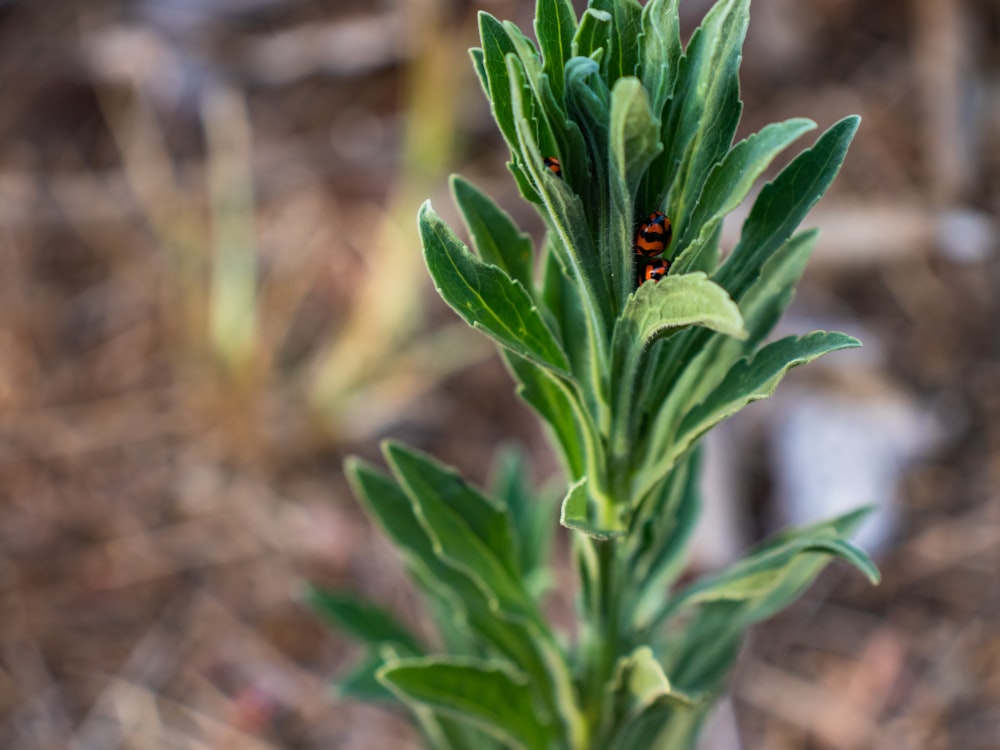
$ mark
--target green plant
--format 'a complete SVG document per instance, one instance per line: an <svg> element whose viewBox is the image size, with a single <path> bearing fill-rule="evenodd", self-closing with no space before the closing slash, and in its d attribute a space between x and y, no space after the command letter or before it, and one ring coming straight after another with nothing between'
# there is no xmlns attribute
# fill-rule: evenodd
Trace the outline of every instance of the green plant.
<svg viewBox="0 0 1000 750"><path fill-rule="evenodd" d="M524 197L536 205L549 230L540 253L493 201L460 177L453 178L454 197L469 228L474 254L426 203L418 215L425 260L439 292L463 319L496 341L523 398L545 422L569 479L559 519L570 530L579 583L577 632L571 637L554 632L541 613L548 560L542 552L554 529L554 504L533 497L516 462L507 459L487 495L429 456L395 443L383 446L391 475L355 458L346 465L355 493L399 549L437 627L441 642L429 649L384 611L341 594L312 590L313 604L331 620L370 646L369 657L340 687L350 695L391 697L408 706L433 748L691 748L748 627L790 603L832 557L844 558L877 582L878 574L870 560L846 539L865 511L773 537L731 568L690 584L678 584L689 536L698 515L699 440L709 429L751 402L769 396L790 368L859 343L845 334L820 332L764 342L790 298L817 235L794 230L835 177L859 121L855 116L837 123L760 190L735 249L720 261L721 221L742 201L776 154L815 125L806 119L786 120L732 145L740 111L738 71L750 0L719 0L683 49L679 36L677 0L593 0L578 21L568 0L538 0L534 44L515 25L481 14L482 48L471 51L475 66L512 155L509 166ZM637 221L660 209L673 221L670 274L636 287L632 241Z"/></svg>

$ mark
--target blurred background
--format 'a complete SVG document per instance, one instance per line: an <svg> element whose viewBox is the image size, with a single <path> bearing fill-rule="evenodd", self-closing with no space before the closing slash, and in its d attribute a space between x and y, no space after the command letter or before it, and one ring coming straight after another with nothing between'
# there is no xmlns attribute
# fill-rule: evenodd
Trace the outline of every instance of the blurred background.
<svg viewBox="0 0 1000 750"><path fill-rule="evenodd" d="M541 227L504 168L506 154L468 60L479 8L530 29L531 0L0 0L0 747L11 750L154 748L417 748L416 736L391 712L334 700L328 682L356 653L298 603L304 579L362 591L414 621L418 611L388 545L369 527L348 493L339 466L347 452L376 458L378 439L391 435L433 452L482 482L498 445L516 441L531 454L535 482L553 477L556 463L494 354L432 295L420 256L413 216L425 197L453 220L445 176L458 170L492 194L530 231ZM1000 206L1000 8L994 0L755 0L743 66L744 135L786 116L809 116L824 127L855 111L865 118L842 174L809 222L823 228L821 242L782 332L835 328L860 336L866 345L792 374L773 401L756 405L712 438L706 487L708 502L692 565L701 571L721 564L776 527L876 502L878 511L861 538L882 565L885 582L874 590L848 569L833 565L795 607L754 631L704 747L715 749L889 748L995 750L1000 746L1000 312L997 210ZM710 3L686 0L681 9L688 33ZM739 234L738 216L726 224L726 246Z"/></svg>

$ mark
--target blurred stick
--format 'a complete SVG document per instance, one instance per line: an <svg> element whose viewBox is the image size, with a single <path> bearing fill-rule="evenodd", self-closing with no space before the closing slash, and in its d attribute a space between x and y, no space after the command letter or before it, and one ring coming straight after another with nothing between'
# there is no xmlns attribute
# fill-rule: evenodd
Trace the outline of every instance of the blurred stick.
<svg viewBox="0 0 1000 750"><path fill-rule="evenodd" d="M403 141L399 181L388 200L384 219L373 229L371 243L360 249L370 266L352 302L351 316L316 370L311 401L322 412L334 418L401 345L410 339L421 319L419 297L423 290L423 267L414 218L420 201L444 170L454 145L456 111L459 92L455 46L442 38L443 3L439 0L422 0L411 5L407 34L414 40L415 52L407 78L408 96L406 127Z"/></svg>
<svg viewBox="0 0 1000 750"><path fill-rule="evenodd" d="M236 90L223 84L206 89L202 102L202 113L208 148L208 180L213 250L208 309L208 336L213 353L230 375L239 379L252 376L254 358L258 348L257 264L251 145L251 127L244 97Z"/></svg>
<svg viewBox="0 0 1000 750"><path fill-rule="evenodd" d="M968 56L969 41L964 22L967 11L962 0L913 0L915 38L913 54L920 96L921 114L918 125L923 131L928 183L932 200L939 206L952 204L966 197L975 175L969 145L976 140L970 121L963 117L969 67Z"/></svg>
<svg viewBox="0 0 1000 750"><path fill-rule="evenodd" d="M199 220L192 201L179 186L165 140L152 108L137 85L132 88L130 99L124 110L114 105L109 97L98 97L105 120L121 154L123 166L129 187L164 251L165 273L160 285L160 292L163 299L162 318L174 346L189 357L196 351L195 343L201 339L205 317L205 296L203 292L203 249L205 242L205 228Z"/></svg>

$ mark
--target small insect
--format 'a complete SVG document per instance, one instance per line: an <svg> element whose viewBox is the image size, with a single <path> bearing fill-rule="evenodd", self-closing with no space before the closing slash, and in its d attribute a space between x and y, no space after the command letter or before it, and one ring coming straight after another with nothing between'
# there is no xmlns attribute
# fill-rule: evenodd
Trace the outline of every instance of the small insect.
<svg viewBox="0 0 1000 750"><path fill-rule="evenodd" d="M670 262L662 258L657 258L647 261L639 256L637 256L639 260L644 261L637 275L637 282L639 286L645 282L650 280L657 282L666 276L670 266Z"/></svg>
<svg viewBox="0 0 1000 750"><path fill-rule="evenodd" d="M636 253L646 257L652 257L661 254L670 243L672 234L672 226L669 218L659 211L654 211L639 228L635 234L633 247Z"/></svg>
<svg viewBox="0 0 1000 750"><path fill-rule="evenodd" d="M545 167L558 177L562 178L562 169L561 164L558 158L550 156L543 158L543 160Z"/></svg>

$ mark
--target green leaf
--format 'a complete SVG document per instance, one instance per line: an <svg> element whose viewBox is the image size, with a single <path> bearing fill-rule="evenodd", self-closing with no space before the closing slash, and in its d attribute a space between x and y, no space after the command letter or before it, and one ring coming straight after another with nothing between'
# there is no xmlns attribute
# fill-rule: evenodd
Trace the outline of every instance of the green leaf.
<svg viewBox="0 0 1000 750"><path fill-rule="evenodd" d="M811 555L813 560L837 557L851 564L864 574L874 586L881 580L878 569L867 555L844 537L872 509L868 507L853 511L840 517L804 528L789 530L767 541L751 554L720 573L705 578L692 584L675 595L659 619L664 618L694 605L717 602L752 602L751 617L742 621L744 626L776 611L769 597L793 579L798 588L808 582L795 574L799 572L796 562L801 555ZM810 566L817 572L819 567Z"/></svg>
<svg viewBox="0 0 1000 750"><path fill-rule="evenodd" d="M607 688L604 726L617 727L618 731L610 741L601 742L601 746L621 750L643 747L661 747L651 740L659 731L659 727L678 711L689 712L699 706L699 701L674 688L649 646L640 646L630 653L619 658L614 667L614 674Z"/></svg>
<svg viewBox="0 0 1000 750"><path fill-rule="evenodd" d="M597 61L591 58L574 57L566 65L566 107L569 118L576 123L584 140L587 166L585 183L573 186L589 210L582 214L580 229L586 231L588 242L592 236L600 243L608 223L609 187L608 183L611 94ZM608 256L603 245L598 245L599 253L581 258L581 265L596 277L595 286L604 296L604 301L611 303L610 286L607 282Z"/></svg>
<svg viewBox="0 0 1000 750"><path fill-rule="evenodd" d="M559 140L556 136L552 119L561 124L566 118L561 102L552 95L551 83L545 74L534 44L510 21L502 23L516 49L513 57L521 74L515 79L507 69L513 87L516 79L520 89L519 101L511 91L516 121L520 112L523 120L521 124L529 126L543 156L559 155ZM525 161L529 158L522 140L521 153Z"/></svg>
<svg viewBox="0 0 1000 750"><path fill-rule="evenodd" d="M485 57L482 48L472 47L469 51L473 66L487 99L490 100L490 86L485 64Z"/></svg>
<svg viewBox="0 0 1000 750"><path fill-rule="evenodd" d="M663 148L658 139L659 121L652 113L646 93L639 80L633 77L618 79L611 92L610 127L611 161L623 181L627 203L631 204L643 173L651 161Z"/></svg>
<svg viewBox="0 0 1000 750"><path fill-rule="evenodd" d="M609 220L603 245L612 280L612 289L616 291L615 306L619 310L634 287L632 244L634 200L641 179L647 168L663 148L659 140L659 122L650 109L646 92L639 80L632 76L618 79L611 93L610 118L610 161L609 168L610 190Z"/></svg>
<svg viewBox="0 0 1000 750"><path fill-rule="evenodd" d="M877 582L877 571L865 555L844 539L868 512L868 508L802 529L791 530L767 541L748 557L726 571L698 582L678 594L665 610L659 621L674 615L681 619L688 615L681 630L671 629L677 635L663 646L661 653L668 654L669 663L665 665L675 683L699 692L713 692L719 689L737 654L743 634L751 625L771 616L797 598L833 556L844 557L860 568L870 579Z"/></svg>
<svg viewBox="0 0 1000 750"><path fill-rule="evenodd" d="M419 223L426 263L440 295L471 326L483 331L497 342L516 353L562 374L568 374L568 361L559 344L545 323L533 301L522 285L496 266L481 261L466 248L426 202L419 212Z"/></svg>
<svg viewBox="0 0 1000 750"><path fill-rule="evenodd" d="M617 342L615 350L640 351L647 348L656 340L678 328L696 325L739 338L746 336L739 309L722 287L712 281L702 272L684 275L668 276L658 282L648 282L639 287L629 299L616 328Z"/></svg>
<svg viewBox="0 0 1000 750"><path fill-rule="evenodd" d="M612 16L610 47L607 59L607 81L609 86L613 86L620 77L635 76L639 60L640 51L637 42L641 29L642 7L637 0L591 0L589 7L607 12Z"/></svg>
<svg viewBox="0 0 1000 750"><path fill-rule="evenodd" d="M580 285L580 301L591 349L589 372L578 380L588 393L589 405L595 413L606 407L604 381L607 366L606 339L606 328L612 316L610 296L605 276L601 271L593 246L581 200L558 178L543 166L543 157L533 136L521 117L517 121L518 134L525 152L529 155L528 166L534 184L538 189L554 239L550 244L559 251L562 264L570 271L571 278ZM512 97L518 112L524 113L520 80L524 76L512 55L508 60L512 86ZM575 65L582 58L573 58L567 66L567 81L570 92L574 89Z"/></svg>
<svg viewBox="0 0 1000 750"><path fill-rule="evenodd" d="M503 358L519 386L517 390L518 396L534 409L551 430L553 441L563 461L566 475L570 477L582 476L585 471L585 438L581 433L581 428L576 420L572 397L558 379L546 370L512 353L504 352Z"/></svg>
<svg viewBox="0 0 1000 750"><path fill-rule="evenodd" d="M648 282L642 285L628 301L615 329L613 343L613 391L617 396L615 414L617 427L615 433L615 450L619 455L629 450L629 440L633 427L630 423L641 405L634 402L638 387L644 378L658 375L643 368L647 353L654 342L683 327L702 326L731 336L744 337L743 321L738 308L722 288L711 282L703 272L681 276L668 276L659 282Z"/></svg>
<svg viewBox="0 0 1000 750"><path fill-rule="evenodd" d="M767 126L757 133L740 142L710 172L697 203L675 247L681 252L675 262L674 272L682 273L695 265L699 253L706 246L725 216L739 206L754 184L776 155L807 131L815 128L815 123L807 119L797 118Z"/></svg>
<svg viewBox="0 0 1000 750"><path fill-rule="evenodd" d="M539 580L540 585L547 586L550 582L547 567L554 534L556 517L553 497L549 494L533 489L528 483L529 467L527 459L522 451L514 447L507 447L497 451L492 468L490 486L491 494L506 505L516 532L519 568L526 581ZM538 588L531 591L538 599Z"/></svg>
<svg viewBox="0 0 1000 750"><path fill-rule="evenodd" d="M535 31L543 57L545 74L549 77L554 93L558 99L562 99L564 88L564 67L567 60L573 55L572 46L577 27L576 15L571 2L567 0L537 0L536 8Z"/></svg>
<svg viewBox="0 0 1000 750"><path fill-rule="evenodd" d="M692 37L682 65L674 100L684 104L677 108L679 117L675 136L682 149L678 171L670 191L670 214L679 232L683 234L691 212L710 171L726 154L732 142L741 113L738 73L742 47L749 21L749 0L722 0L709 11L699 29Z"/></svg>
<svg viewBox="0 0 1000 750"><path fill-rule="evenodd" d="M687 545L699 517L701 506L700 480L702 463L700 446L696 446L685 459L661 483L662 490L649 495L639 508L635 525L639 531L630 535L633 546L629 567L636 582L634 601L626 607L637 630L645 629L665 603L669 588L681 574L687 558Z"/></svg>
<svg viewBox="0 0 1000 750"><path fill-rule="evenodd" d="M502 23L487 12L480 11L479 16L479 27L482 44L482 67L485 72L485 87L495 120L516 159L520 154L515 122L516 116L511 97L511 87L506 60L507 55L515 52L515 47Z"/></svg>
<svg viewBox="0 0 1000 750"><path fill-rule="evenodd" d="M739 302L759 277L768 259L784 245L808 211L818 200L837 174L859 123L859 117L849 117L830 128L812 147L799 155L770 183L761 190L744 225L741 239L731 255L713 276ZM688 364L697 352L705 349L706 337L697 333L686 337L668 350L663 346L658 356L658 369L666 373L665 383L673 383L680 375L679 370ZM665 387L651 393L649 403L662 403L666 397Z"/></svg>
<svg viewBox="0 0 1000 750"><path fill-rule="evenodd" d="M415 512L410 499L392 479L368 463L353 457L345 461L345 471L355 495L362 503L367 511L401 552L411 574L429 595L441 601L453 616L459 617L479 601L488 610L486 595L472 579L448 565L436 555L431 537L426 533Z"/></svg>
<svg viewBox="0 0 1000 750"><path fill-rule="evenodd" d="M727 153L741 114L738 74L742 46L748 23L748 0L722 0L714 5L692 37L680 64L671 101L666 104L662 117L663 123L661 137L666 146L663 156L653 165L646 189L644 211L662 207L665 192L669 192L666 211L674 223L675 231L682 232L709 172Z"/></svg>
<svg viewBox="0 0 1000 750"><path fill-rule="evenodd" d="M792 368L809 362L828 352L861 346L859 341L845 334L817 331L801 337L791 336L772 343L759 350L751 359L740 361L731 369L722 382L703 403L691 410L682 421L679 430L685 444L689 444L706 432L710 427L735 413L751 402L769 397L788 371Z"/></svg>
<svg viewBox="0 0 1000 750"><path fill-rule="evenodd" d="M536 294L544 306L550 324L559 337L570 363L572 372L582 381L588 377L592 363L591 344L588 333L586 314L580 298L580 286L572 278L562 260L562 253L553 245L557 241L550 231L546 235L541 266L541 277Z"/></svg>
<svg viewBox="0 0 1000 750"><path fill-rule="evenodd" d="M585 534L595 539L604 540L622 536L627 530L621 518L607 499L593 499L589 491L588 478L584 477L573 484L562 504L560 522L563 526Z"/></svg>
<svg viewBox="0 0 1000 750"><path fill-rule="evenodd" d="M818 229L811 229L793 236L768 259L759 278L742 298L741 305L749 334L747 345L753 348L769 334L794 296L795 288L815 247L818 236Z"/></svg>
<svg viewBox="0 0 1000 750"><path fill-rule="evenodd" d="M522 197L529 202L536 204L541 204L542 200L534 186L532 179L518 161L515 160L507 163L507 167L515 181Z"/></svg>
<svg viewBox="0 0 1000 750"><path fill-rule="evenodd" d="M462 721L471 723L503 741L523 750L550 750L552 738L552 727L540 716L537 708L530 699L528 678L503 662L437 657L420 659L402 659L384 666L377 676L401 700L426 706Z"/></svg>
<svg viewBox="0 0 1000 750"><path fill-rule="evenodd" d="M793 367L809 362L828 352L861 346L859 341L844 334L818 331L801 337L791 336L772 343L758 351L753 357L737 362L703 402L686 413L675 428L672 422L658 423L650 444L652 448L646 451L646 465L637 477L639 484L632 490L641 496L673 466L675 461L712 427L754 401L769 397L787 372ZM701 377L707 377L704 363L698 369L697 358L684 373L685 382L680 386L689 392L692 388L691 380L696 381Z"/></svg>
<svg viewBox="0 0 1000 750"><path fill-rule="evenodd" d="M662 112L665 103L672 96L683 50L681 45L679 15L678 10L679 0L651 0L644 7L641 21L642 31L640 39L640 46L642 50L642 79L649 95L652 111L658 113Z"/></svg>
<svg viewBox="0 0 1000 750"><path fill-rule="evenodd" d="M610 13L593 8L588 8L583 14L572 43L572 56L594 58L594 53L598 50L607 50L610 45L610 40L612 17Z"/></svg>
<svg viewBox="0 0 1000 750"><path fill-rule="evenodd" d="M691 706L695 704L695 699L676 690L670 682L649 646L640 646L630 653L620 658L615 665L614 675L609 686L612 701L625 698L629 713L636 714L655 703L664 702L682 706Z"/></svg>
<svg viewBox="0 0 1000 750"><path fill-rule="evenodd" d="M345 676L337 680L334 686L336 696L340 699L349 699L372 702L389 702L396 703L396 697L376 679L376 673L385 663L379 654L372 651Z"/></svg>
<svg viewBox="0 0 1000 750"><path fill-rule="evenodd" d="M691 353L680 376L659 384L658 393L651 394L647 388L641 396L643 401L659 404L648 440L648 455L658 459L664 455L677 432L678 423L692 405L702 402L716 388L735 362L756 349L761 340L769 333L792 298L794 290L815 243L817 230L811 230L792 237L767 262L759 279L743 297L740 306L749 336L744 340L720 337L711 337L687 348Z"/></svg>
<svg viewBox="0 0 1000 750"><path fill-rule="evenodd" d="M387 665L397 664L405 655L398 653L391 647L382 647L378 655L380 663L371 678L386 697L394 703L401 703L410 710L425 739L426 746L438 750L501 750L501 744L494 738L468 723L457 721L451 717L421 703L401 701L378 677L378 673Z"/></svg>
<svg viewBox="0 0 1000 750"><path fill-rule="evenodd" d="M451 186L455 200L460 209L471 236L472 244L479 256L485 263L497 266L528 289L532 286L532 240L519 229L507 213L494 203L492 199L469 182L458 175L452 175Z"/></svg>
<svg viewBox="0 0 1000 750"><path fill-rule="evenodd" d="M864 573L873 585L879 582L878 570L864 552L846 540L831 538L807 539L784 546L765 555L746 559L721 575L695 585L678 596L678 608L700 602L723 601L739 601L764 598L775 590L785 579L787 563L797 554L808 553L821 553L848 561Z"/></svg>
<svg viewBox="0 0 1000 750"><path fill-rule="evenodd" d="M310 607L332 624L362 642L374 645L393 643L406 649L410 654L417 655L423 652L416 639L405 626L398 622L392 614L380 607L347 594L320 589L310 585L306 590L306 600Z"/></svg>
<svg viewBox="0 0 1000 750"><path fill-rule="evenodd" d="M424 498L432 496L435 503L440 503L467 524L472 534L487 547L511 574L517 574L515 543L506 507L501 503L484 495L471 486L452 468L437 461L427 454L388 440L384 445L384 452L394 473L405 491L415 499L419 507L425 503Z"/></svg>
<svg viewBox="0 0 1000 750"><path fill-rule="evenodd" d="M567 696L570 690L565 665L551 643L552 635L541 626L535 626L521 615L511 615L500 609L496 593L481 578L460 565L456 567L425 529L424 523L414 510L412 500L389 477L365 462L352 457L346 463L346 473L357 496L401 552L411 575L424 592L430 595L442 634L454 634L448 645L452 652L498 653L509 659L530 676L533 692L565 721L571 732L576 720L569 707L555 709L571 703Z"/></svg>
<svg viewBox="0 0 1000 750"><path fill-rule="evenodd" d="M511 615L535 619L538 615L520 583L510 527L504 511L465 483L456 473L424 456L395 443L385 442L382 449L394 473L413 504L418 518L431 540L436 555L477 582L486 593L496 601L496 606Z"/></svg>
<svg viewBox="0 0 1000 750"><path fill-rule="evenodd" d="M739 300L755 281L768 258L785 243L808 212L827 189L841 167L849 145L859 125L860 118L853 116L841 120L822 135L815 145L798 156L770 183L763 187L744 225L741 238L732 254L715 275L715 279L728 290L735 300Z"/></svg>

